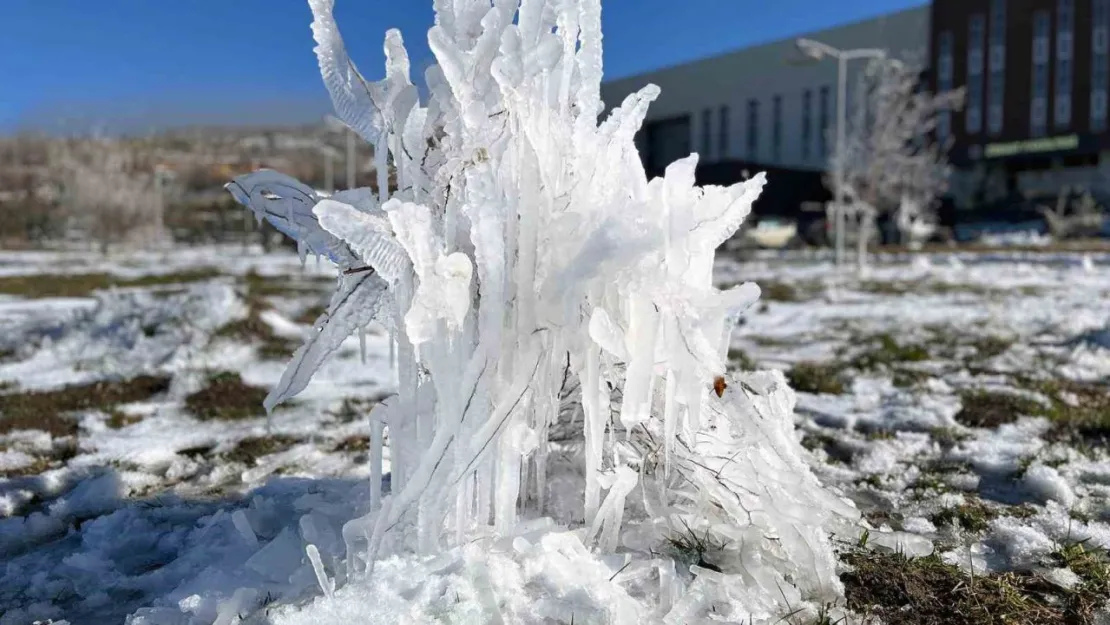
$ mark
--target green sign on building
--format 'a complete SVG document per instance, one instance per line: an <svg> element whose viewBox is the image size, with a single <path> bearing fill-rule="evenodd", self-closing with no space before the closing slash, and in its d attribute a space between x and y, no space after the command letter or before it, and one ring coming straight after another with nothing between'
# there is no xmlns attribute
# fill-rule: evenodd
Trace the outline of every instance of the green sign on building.
<svg viewBox="0 0 1110 625"><path fill-rule="evenodd" d="M985 145L983 152L984 158L995 158L1026 154L1032 154L1063 151L1077 149L1080 142L1078 134L1067 135L1001 143L993 143Z"/></svg>

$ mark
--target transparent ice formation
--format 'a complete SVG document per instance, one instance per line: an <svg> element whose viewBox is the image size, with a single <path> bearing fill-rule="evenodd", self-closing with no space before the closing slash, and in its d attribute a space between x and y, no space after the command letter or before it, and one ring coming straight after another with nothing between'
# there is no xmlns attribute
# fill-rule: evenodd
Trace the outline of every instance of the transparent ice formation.
<svg viewBox="0 0 1110 625"><path fill-rule="evenodd" d="M385 78L369 83L348 57L328 0L310 0L318 61L338 117L375 148L379 188L347 191L322 200L303 185L274 172L250 173L229 185L237 200L299 242L305 251L337 263L342 275L333 303L269 397L267 408L298 393L341 340L376 320L394 336L400 390L372 412L373 463L380 463L383 429L391 452L390 492L373 491L370 513L343 526L348 555L343 579L370 576L383 557L400 552L434 554L457 548L478 532L514 537L530 519L565 514L550 508L552 434L580 450L577 471L584 481L576 539L601 556L620 550L652 555L685 531L719 546L711 567L644 560L659 586L654 611L668 622L699 622L711 613L771 621L806 601L834 601L841 593L828 535L854 522L857 510L824 489L803 463L791 422L795 396L778 372L726 376L725 363L731 327L760 292L752 283L721 292L711 281L715 249L739 228L765 184L763 173L730 187L695 187L696 154L673 163L662 177L648 180L633 140L658 89L650 84L602 117L601 0L437 0L429 42L438 62L424 73L430 97L422 104L409 76L410 64L399 31L387 32ZM333 581L316 566L322 589L331 594Z"/></svg>

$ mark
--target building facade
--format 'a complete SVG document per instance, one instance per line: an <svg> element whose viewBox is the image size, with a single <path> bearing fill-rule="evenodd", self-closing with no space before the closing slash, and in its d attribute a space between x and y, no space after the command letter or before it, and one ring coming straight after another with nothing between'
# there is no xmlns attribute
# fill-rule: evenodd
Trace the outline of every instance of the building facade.
<svg viewBox="0 0 1110 625"><path fill-rule="evenodd" d="M832 59L802 63L794 37L640 75L609 81L602 85L602 98L609 108L615 107L627 96L650 82L661 87L661 94L650 110L638 140L647 168L655 173L667 164L696 151L705 164L728 162L818 172L824 169L835 138L837 83L837 62ZM913 56L924 61L929 49L929 6L924 6L814 33L798 34L841 49L882 48L895 57ZM852 61L851 68L860 71L867 60Z"/></svg>
<svg viewBox="0 0 1110 625"><path fill-rule="evenodd" d="M934 89L966 88L964 110L948 114L938 122L937 137L951 142L950 157L958 169L951 182L959 203L972 204L1015 192L1054 192L1064 185L1105 189L1110 167L1110 125L1108 121L1108 90L1110 86L1110 0L934 0L931 6L930 51Z"/></svg>

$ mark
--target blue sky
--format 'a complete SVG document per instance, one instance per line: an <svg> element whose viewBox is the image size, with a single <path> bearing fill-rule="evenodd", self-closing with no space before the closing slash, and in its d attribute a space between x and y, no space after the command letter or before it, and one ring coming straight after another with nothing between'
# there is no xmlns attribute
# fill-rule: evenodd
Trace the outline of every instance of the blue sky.
<svg viewBox="0 0 1110 625"><path fill-rule="evenodd" d="M173 121L206 122L276 122L309 120L328 111L327 97L317 74L307 4L302 0L0 0L0 130L64 119L119 120L155 125ZM608 0L603 3L606 77L619 77L920 4L917 0ZM380 75L382 35L389 26L401 28L416 69L430 61L425 35L433 20L430 0L336 0L336 14L352 56L369 78Z"/></svg>

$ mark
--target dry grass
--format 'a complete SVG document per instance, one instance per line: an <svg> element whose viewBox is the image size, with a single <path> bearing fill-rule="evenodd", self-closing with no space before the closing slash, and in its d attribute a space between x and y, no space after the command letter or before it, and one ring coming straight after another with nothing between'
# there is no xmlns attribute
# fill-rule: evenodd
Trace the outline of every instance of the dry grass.
<svg viewBox="0 0 1110 625"><path fill-rule="evenodd" d="M1089 443L1105 444L1110 441L1110 387L1104 383L1080 382L1057 378L1031 383L1026 382L1027 386L1047 396L1052 402L1045 414L1053 423L1052 437L1058 440Z"/></svg>
<svg viewBox="0 0 1110 625"><path fill-rule="evenodd" d="M743 371L751 371L758 368L758 363L753 359L743 350L735 348L729 348L727 355L728 364L730 368L737 368Z"/></svg>
<svg viewBox="0 0 1110 625"><path fill-rule="evenodd" d="M977 499L972 499L956 506L943 509L932 516L930 520L938 527L947 526L954 523L967 532L979 533L985 531L989 526L990 520L996 517L996 512Z"/></svg>
<svg viewBox="0 0 1110 625"><path fill-rule="evenodd" d="M190 413L200 420L240 420L262 416L263 410L262 403L267 394L266 389L244 383L238 373L225 371L210 375L204 388L186 397L185 406Z"/></svg>
<svg viewBox="0 0 1110 625"><path fill-rule="evenodd" d="M141 376L125 381L104 381L83 385L74 385L50 391L28 391L0 394L0 434L22 429L43 430L54 436L71 436L77 434L78 424L68 413L79 411L97 410L109 413L119 405L148 399L167 390L170 382L168 377Z"/></svg>
<svg viewBox="0 0 1110 625"><path fill-rule="evenodd" d="M138 288L197 282L212 279L220 275L218 271L211 269L200 269L160 275L149 275L136 278L125 278L103 273L38 274L0 277L0 293L32 299L58 297L86 297L97 291L112 288Z"/></svg>
<svg viewBox="0 0 1110 625"><path fill-rule="evenodd" d="M300 292L289 287L282 281L276 278L267 278L251 272L244 277L246 288L242 294L248 308L247 316L243 319L229 323L218 330L213 336L255 345L260 358L271 360L287 360L299 346L299 342L276 335L271 326L261 318L261 313L271 308L268 298Z"/></svg>
<svg viewBox="0 0 1110 625"><path fill-rule="evenodd" d="M822 292L824 287L817 281L807 281L787 282L769 279L767 280L758 280L757 283L761 291L760 301L765 302L793 303L816 299Z"/></svg>
<svg viewBox="0 0 1110 625"><path fill-rule="evenodd" d="M849 367L866 372L881 370L888 371L904 363L920 362L929 360L930 354L928 349L924 345L899 341L891 333L881 333L872 335L859 337L850 342L854 349L859 350L844 362Z"/></svg>
<svg viewBox="0 0 1110 625"><path fill-rule="evenodd" d="M259 357L269 360L281 360L288 359L299 346L297 342L276 335L270 325L260 318L260 309L251 307L246 318L232 322L220 328L213 336L250 344L256 346Z"/></svg>
<svg viewBox="0 0 1110 625"><path fill-rule="evenodd" d="M350 423L360 419L366 419L372 409L378 402L374 399L345 397L338 409L328 413L341 423Z"/></svg>
<svg viewBox="0 0 1110 625"><path fill-rule="evenodd" d="M1054 563L1061 566L1066 566L1080 577L1081 581L1069 594L1068 599L1069 610L1078 618L1090 619L1092 614L1110 601L1110 558L1105 550L1090 548L1085 542L1071 542L1060 547L1052 556ZM1090 620L1078 621L1074 622L1090 622Z"/></svg>
<svg viewBox="0 0 1110 625"><path fill-rule="evenodd" d="M1080 382L1059 378L1035 379L1017 375L1012 381L1018 388L1039 393L1048 399L1047 404L1009 392L979 390L967 392L962 397L963 408L955 417L957 421L971 427L993 427L1014 421L1021 416L1041 416L1049 419L1054 424L1048 436L1054 440L1086 444L1105 445L1110 439L1110 387L1102 383Z"/></svg>
<svg viewBox="0 0 1110 625"><path fill-rule="evenodd" d="M303 310L293 321L303 325L311 325L315 323L317 319L327 311L327 306L320 304L322 305L312 305Z"/></svg>
<svg viewBox="0 0 1110 625"><path fill-rule="evenodd" d="M787 379L793 390L816 394L844 394L846 383L842 365L835 363L802 362L793 366L786 374Z"/></svg>
<svg viewBox="0 0 1110 625"><path fill-rule="evenodd" d="M961 397L962 408L955 416L956 421L968 427L991 428L1014 422L1021 416L1038 416L1046 414L1046 407L1033 399L1012 393L1000 391L975 390L964 393Z"/></svg>
<svg viewBox="0 0 1110 625"><path fill-rule="evenodd" d="M1110 597L1110 562L1105 551L1087 548L1083 543L1068 543L1051 555L1046 565L1069 568L1080 577L1080 583L1070 589L1062 589L1033 572L1013 572L972 575L943 561L935 555L919 558L857 550L842 555L842 559L854 569L842 575L849 608L861 615L880 617L886 625L1085 625L1094 623L1095 614ZM984 509L953 510L951 519L975 532L989 513Z"/></svg>
<svg viewBox="0 0 1110 625"><path fill-rule="evenodd" d="M242 464L249 467L254 466L260 458L287 450L300 441L295 438L283 435L272 435L272 436L248 438L240 441L234 449L224 455L225 460Z"/></svg>
<svg viewBox="0 0 1110 625"><path fill-rule="evenodd" d="M803 436L801 443L803 447L811 451L822 450L827 454L827 461L831 464L851 464L855 454L853 450L844 445L836 438L825 433L808 431Z"/></svg>
<svg viewBox="0 0 1110 625"><path fill-rule="evenodd" d="M842 575L849 607L857 613L880 617L886 625L1051 625L1082 621L1067 620L1068 612L1050 600L1059 590L1035 576L1009 573L972 577L956 567L943 562L936 556L911 559L899 554L853 553L844 558L855 570Z"/></svg>
<svg viewBox="0 0 1110 625"><path fill-rule="evenodd" d="M368 436L362 435L354 435L346 438L339 442L334 451L338 452L357 453L362 453L368 451L370 446L370 440Z"/></svg>
<svg viewBox="0 0 1110 625"><path fill-rule="evenodd" d="M142 421L143 417L139 415L135 415L127 414L118 410L108 410L108 417L105 423L109 428L118 430Z"/></svg>

